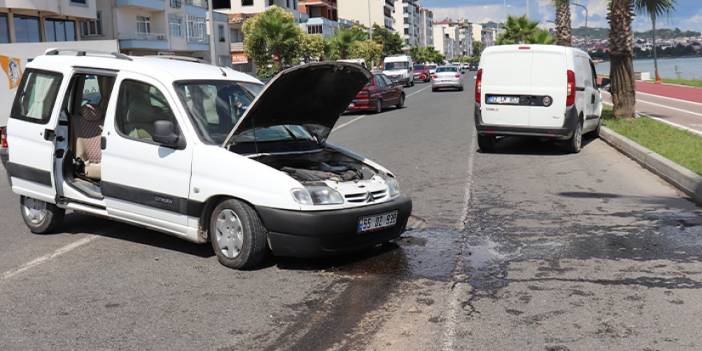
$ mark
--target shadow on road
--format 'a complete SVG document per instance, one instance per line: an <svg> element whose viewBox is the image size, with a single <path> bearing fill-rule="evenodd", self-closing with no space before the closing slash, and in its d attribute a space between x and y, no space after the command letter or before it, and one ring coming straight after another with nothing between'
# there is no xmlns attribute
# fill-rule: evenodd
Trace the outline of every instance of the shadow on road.
<svg viewBox="0 0 702 351"><path fill-rule="evenodd" d="M523 137L503 137L498 140L495 150L492 154L519 155L552 156L560 156L570 154L565 150L564 141L549 140L531 137ZM582 143L582 147L585 148L596 139L585 137L583 137Z"/></svg>

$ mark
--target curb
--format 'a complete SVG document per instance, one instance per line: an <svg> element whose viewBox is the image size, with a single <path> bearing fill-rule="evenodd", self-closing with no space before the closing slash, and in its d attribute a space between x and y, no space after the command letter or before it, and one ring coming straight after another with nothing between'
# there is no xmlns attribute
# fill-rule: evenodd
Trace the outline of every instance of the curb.
<svg viewBox="0 0 702 351"><path fill-rule="evenodd" d="M601 127L600 138L619 151L632 159L653 173L662 178L688 195L699 205L702 205L702 176L701 176L658 154L615 132L605 126Z"/></svg>

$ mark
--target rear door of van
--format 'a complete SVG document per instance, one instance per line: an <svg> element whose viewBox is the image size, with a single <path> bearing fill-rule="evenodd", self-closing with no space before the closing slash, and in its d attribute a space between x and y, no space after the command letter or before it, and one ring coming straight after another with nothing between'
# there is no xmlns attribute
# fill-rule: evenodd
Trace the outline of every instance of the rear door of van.
<svg viewBox="0 0 702 351"><path fill-rule="evenodd" d="M484 124L491 125L512 126L529 127L530 115L528 106L520 105L519 100L521 96L531 95L533 56L532 50L520 49L515 45L508 48L501 48L484 53L481 59L482 78L481 87L482 92L481 111L481 116Z"/></svg>
<svg viewBox="0 0 702 351"><path fill-rule="evenodd" d="M530 73L532 99L535 100L530 109L530 115L529 126L536 128L559 128L563 126L565 116L566 100L568 62L567 61L566 49L558 46L542 47L533 49L533 64ZM551 98L546 100L549 104L543 102L546 97Z"/></svg>

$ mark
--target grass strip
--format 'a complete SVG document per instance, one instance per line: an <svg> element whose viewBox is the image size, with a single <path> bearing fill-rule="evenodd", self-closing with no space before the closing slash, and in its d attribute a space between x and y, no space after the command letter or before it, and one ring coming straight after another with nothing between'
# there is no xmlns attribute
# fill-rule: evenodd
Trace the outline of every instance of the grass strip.
<svg viewBox="0 0 702 351"><path fill-rule="evenodd" d="M702 80L696 80L676 79L663 79L663 82L666 83L673 84L684 85L693 87L702 88Z"/></svg>
<svg viewBox="0 0 702 351"><path fill-rule="evenodd" d="M634 119L615 119L611 109L605 108L603 112L604 121L604 125L618 133L696 173L702 175L702 137L684 130L677 128L644 116Z"/></svg>

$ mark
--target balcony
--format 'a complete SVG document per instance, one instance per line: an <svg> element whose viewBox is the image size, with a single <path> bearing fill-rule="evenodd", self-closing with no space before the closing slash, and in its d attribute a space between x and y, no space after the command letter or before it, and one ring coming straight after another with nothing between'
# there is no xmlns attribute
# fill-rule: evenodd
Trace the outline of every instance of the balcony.
<svg viewBox="0 0 702 351"><path fill-rule="evenodd" d="M144 49L165 50L169 48L169 47L166 35L161 33L143 33L135 32L133 33L119 33L118 37L120 49Z"/></svg>
<svg viewBox="0 0 702 351"><path fill-rule="evenodd" d="M116 7L133 7L151 10L161 11L165 11L165 4L164 0L116 0Z"/></svg>

